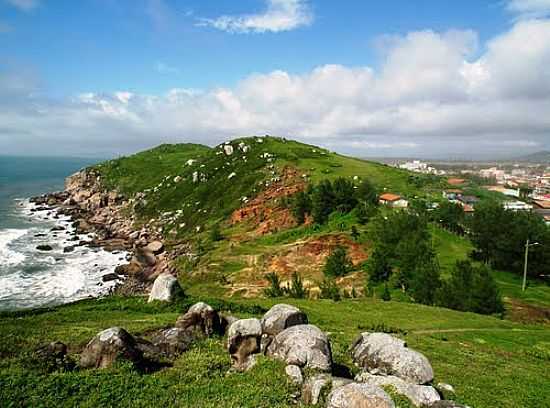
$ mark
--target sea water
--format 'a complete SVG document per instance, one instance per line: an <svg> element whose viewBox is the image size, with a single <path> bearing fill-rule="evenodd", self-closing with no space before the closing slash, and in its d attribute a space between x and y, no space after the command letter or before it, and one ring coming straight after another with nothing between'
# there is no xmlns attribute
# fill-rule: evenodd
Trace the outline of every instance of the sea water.
<svg viewBox="0 0 550 408"><path fill-rule="evenodd" d="M101 249L82 246L76 246L73 252L64 253L64 248L79 243L71 240L74 230L68 217L59 215L53 210L36 211L37 207L28 198L50 192L63 190L64 179L69 175L88 165L92 164L97 160L66 158L36 158L4 157L0 156L0 310L14 310L33 307L52 306L89 297L97 297L109 292L115 282L102 282L103 275L113 272L114 268L124 262L127 254L123 252L110 253ZM52 251L41 251L36 248L40 245L48 245L52 247ZM93 236L81 235L77 240L89 240ZM52 231L53 227L64 227L63 231Z"/></svg>

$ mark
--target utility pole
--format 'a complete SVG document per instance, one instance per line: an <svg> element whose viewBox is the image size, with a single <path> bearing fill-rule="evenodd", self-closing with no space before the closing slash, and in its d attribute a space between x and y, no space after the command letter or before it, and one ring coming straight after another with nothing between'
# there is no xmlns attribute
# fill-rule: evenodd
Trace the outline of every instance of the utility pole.
<svg viewBox="0 0 550 408"><path fill-rule="evenodd" d="M526 288L527 271L529 247L539 245L538 241L531 244L530 245L529 239L526 240L525 249L524 268L523 278L522 291L524 292Z"/></svg>

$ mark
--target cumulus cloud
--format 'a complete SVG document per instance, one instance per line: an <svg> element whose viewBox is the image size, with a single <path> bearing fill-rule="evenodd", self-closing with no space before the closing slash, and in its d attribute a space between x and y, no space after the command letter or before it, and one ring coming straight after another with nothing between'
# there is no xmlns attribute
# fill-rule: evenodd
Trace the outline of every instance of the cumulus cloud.
<svg viewBox="0 0 550 408"><path fill-rule="evenodd" d="M250 75L231 88L218 88L199 91L177 87L162 95L147 95L122 92L111 94L90 93L79 95L67 101L53 101L41 96L15 75L0 71L0 144L8 150L27 152L53 145L72 153L125 153L163 142L190 141L212 144L237 136L259 134L281 135L359 155L459 155L472 157L486 154L514 154L521 149L550 148L550 42L550 20L517 21L507 32L479 46L476 34L470 30L444 32L422 31L381 39L382 59L379 68L323 65L301 75L280 71ZM11 97L3 98L9 88Z"/></svg>
<svg viewBox="0 0 550 408"><path fill-rule="evenodd" d="M221 30L233 33L259 33L289 31L304 26L310 25L314 19L313 14L306 0L267 0L267 8L264 12L256 14L236 15L224 15L213 19L205 18L199 18L198 26L209 26Z"/></svg>
<svg viewBox="0 0 550 408"><path fill-rule="evenodd" d="M30 11L34 9L39 6L40 2L40 0L5 0L7 3L23 11Z"/></svg>
<svg viewBox="0 0 550 408"><path fill-rule="evenodd" d="M526 19L541 18L550 16L550 0L508 0L506 7L508 11L517 15L521 19Z"/></svg>

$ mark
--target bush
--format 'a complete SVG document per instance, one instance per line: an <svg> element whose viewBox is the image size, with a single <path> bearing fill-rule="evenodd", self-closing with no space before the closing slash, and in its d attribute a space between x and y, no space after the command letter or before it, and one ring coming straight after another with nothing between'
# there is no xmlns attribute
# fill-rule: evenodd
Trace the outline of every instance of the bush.
<svg viewBox="0 0 550 408"><path fill-rule="evenodd" d="M333 277L338 277L346 275L352 268L352 264L351 259L347 256L347 252L345 248L341 246L337 246L333 251L327 258L324 269L324 275L330 278Z"/></svg>
<svg viewBox="0 0 550 408"><path fill-rule="evenodd" d="M279 278L277 274L273 272L268 274L267 273L266 278L269 282L270 286L268 288L264 289L264 293L266 296L271 298L282 297L285 293L284 289L281 286Z"/></svg>
<svg viewBox="0 0 550 408"><path fill-rule="evenodd" d="M286 291L289 297L302 299L303 298L307 298L309 294L308 290L304 288L302 279L298 273L294 271L292 278L290 287L287 287Z"/></svg>
<svg viewBox="0 0 550 408"><path fill-rule="evenodd" d="M469 261L458 261L454 268L450 279L444 281L440 289L437 294L437 303L441 306L462 311L470 311L483 314L501 313L504 309L500 294L494 280L490 274L489 268L485 265L475 266Z"/></svg>
<svg viewBox="0 0 550 408"><path fill-rule="evenodd" d="M214 242L220 241L224 239L224 237L221 232L219 224L215 224L210 231L210 239L213 243Z"/></svg>
<svg viewBox="0 0 550 408"><path fill-rule="evenodd" d="M383 301L390 301L391 299L391 294L389 288L387 284L384 285L384 290L381 297Z"/></svg>
<svg viewBox="0 0 550 408"><path fill-rule="evenodd" d="M325 278L319 286L321 291L320 296L321 299L331 299L335 301L341 300L340 290L333 279Z"/></svg>

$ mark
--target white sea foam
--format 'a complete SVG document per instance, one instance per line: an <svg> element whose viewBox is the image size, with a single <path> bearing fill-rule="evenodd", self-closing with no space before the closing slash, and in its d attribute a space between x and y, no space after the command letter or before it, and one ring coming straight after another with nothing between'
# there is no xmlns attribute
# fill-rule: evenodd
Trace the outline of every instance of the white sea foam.
<svg viewBox="0 0 550 408"><path fill-rule="evenodd" d="M17 230L0 230L0 309L35 307L69 302L88 297L96 297L107 294L116 283L115 281L102 282L103 276L114 271L115 267L125 262L126 253L122 252L115 254L99 249L77 246L71 253L63 253L63 247L75 244L66 240L74 231L69 217L59 215L53 210L30 211L38 207L26 199L18 203L21 215L32 222L32 228ZM54 250L47 252L38 251L36 247L41 244L49 244ZM94 238L92 234L78 235L78 240L87 240ZM52 226L62 226L67 230L51 232Z"/></svg>
<svg viewBox="0 0 550 408"><path fill-rule="evenodd" d="M0 265L12 266L20 264L26 259L25 255L14 250L10 248L10 244L14 241L20 238L26 234L29 231L25 229L5 229L0 231Z"/></svg>

